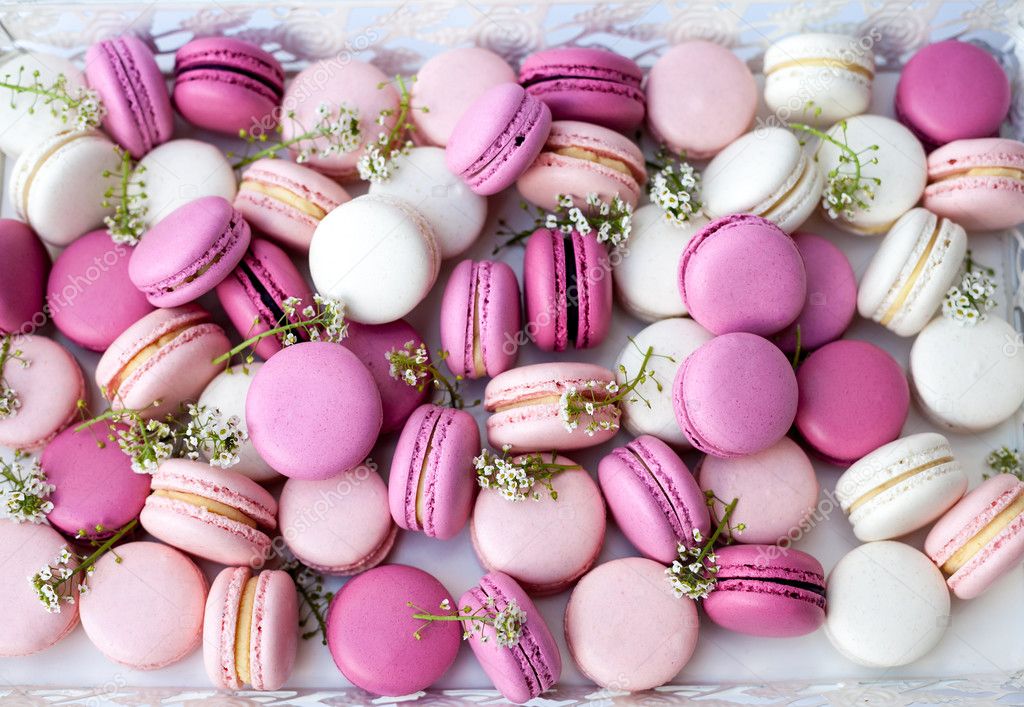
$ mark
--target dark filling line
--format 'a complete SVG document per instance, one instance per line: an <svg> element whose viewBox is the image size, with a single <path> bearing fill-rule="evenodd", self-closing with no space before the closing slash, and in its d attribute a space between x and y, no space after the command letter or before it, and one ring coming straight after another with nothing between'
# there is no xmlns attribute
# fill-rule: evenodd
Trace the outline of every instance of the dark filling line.
<svg viewBox="0 0 1024 707"><path fill-rule="evenodd" d="M719 581L736 581L759 582L768 582L807 591L824 598L826 592L825 587L819 584L797 580L792 580L776 578L756 577L723 577L719 576Z"/></svg>
<svg viewBox="0 0 1024 707"><path fill-rule="evenodd" d="M563 244L565 267L566 314L567 338L575 347L577 342L579 330L579 293L578 289L576 260L572 234L566 234L563 238Z"/></svg>
<svg viewBox="0 0 1024 707"><path fill-rule="evenodd" d="M222 64L198 64L185 67L176 72L176 76L181 76L190 72L206 70L226 71L247 77L260 83L272 91L279 98L283 96L283 89L281 85L274 82L259 74L243 69Z"/></svg>
<svg viewBox="0 0 1024 707"><path fill-rule="evenodd" d="M269 328L277 327L280 322L284 321L284 312L279 303L261 281L243 258L239 264L240 269L246 278L259 295L260 301L267 309L273 317L273 321L266 323ZM302 332L298 330L292 330L301 340L305 338ZM280 339L280 335L276 338Z"/></svg>
<svg viewBox="0 0 1024 707"><path fill-rule="evenodd" d="M538 76L523 82L521 85L525 88L549 82L564 80L576 80L580 79L596 81L609 84L631 88L639 91L639 81L620 74L620 78L617 79L593 76L565 75L556 75Z"/></svg>

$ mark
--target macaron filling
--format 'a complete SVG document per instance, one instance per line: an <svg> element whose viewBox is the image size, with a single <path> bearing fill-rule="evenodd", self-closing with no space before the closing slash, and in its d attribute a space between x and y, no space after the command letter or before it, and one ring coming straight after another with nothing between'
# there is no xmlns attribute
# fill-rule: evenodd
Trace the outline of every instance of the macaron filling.
<svg viewBox="0 0 1024 707"><path fill-rule="evenodd" d="M639 89L641 81L636 74L624 72L607 67L593 65L565 64L546 64L522 75L520 82L525 88L537 87L546 84L567 81L573 82L570 87L575 87L580 79L587 80L605 82L615 85L622 85ZM562 89L559 85L556 90Z"/></svg>
<svg viewBox="0 0 1024 707"><path fill-rule="evenodd" d="M268 328L272 327L287 319L281 304L287 296L274 283L270 274L259 260L248 255L240 262L236 272L236 276L252 299L254 305L259 313L261 324ZM293 334L301 341L305 341L307 337L302 329L295 329L289 332ZM283 341L283 333L276 336L279 341ZM242 334L248 335L247 331Z"/></svg>
<svg viewBox="0 0 1024 707"><path fill-rule="evenodd" d="M940 568L947 577L951 577L967 565L988 545L999 538L1001 534L1017 526L1024 524L1024 495L1020 484L1003 495L994 505L999 509L972 535L962 542L956 550L940 564Z"/></svg>
<svg viewBox="0 0 1024 707"><path fill-rule="evenodd" d="M586 331L587 327L581 327L580 318L582 310L580 306L581 300L588 295L585 280L581 288L578 278L577 257L574 234L562 238L562 256L564 268L564 278L563 284L565 295L564 319L566 334L566 342L573 341L577 347L586 347L586 341L580 341L580 332L581 328ZM556 269L556 273L562 271L563 269Z"/></svg>
<svg viewBox="0 0 1024 707"><path fill-rule="evenodd" d="M812 58L794 59L778 63L765 68L764 75L769 76L778 72L794 68L821 68L842 71L846 71L857 74L868 80L872 80L874 75L873 71L862 65L855 63L827 57L814 57Z"/></svg>
<svg viewBox="0 0 1024 707"><path fill-rule="evenodd" d="M304 198L298 193L284 186L257 181L253 179L243 179L239 186L239 192L250 192L276 200L308 216L317 221L321 220L327 215L327 210L311 200Z"/></svg>
<svg viewBox="0 0 1024 707"><path fill-rule="evenodd" d="M847 512L852 513L860 508L870 501L888 490L938 467L955 462L954 457L950 454L945 454L891 477L874 487L868 490L848 505Z"/></svg>
<svg viewBox="0 0 1024 707"><path fill-rule="evenodd" d="M793 566L769 566L757 563L727 564L722 563L717 576L718 582L715 591L746 591L758 593L782 593L789 597L806 601L824 609L826 601L825 577L820 574Z"/></svg>
<svg viewBox="0 0 1024 707"><path fill-rule="evenodd" d="M238 681L243 684L248 684L252 682L250 657L255 601L259 576L248 578L243 587L239 604L238 615L234 640L234 659L235 671Z"/></svg>
<svg viewBox="0 0 1024 707"><path fill-rule="evenodd" d="M953 179L968 177L991 177L1006 178L1018 181L1024 182L1024 170L1005 166L994 165L988 166L973 167L961 170L946 173L932 179L932 183L937 183Z"/></svg>
<svg viewBox="0 0 1024 707"><path fill-rule="evenodd" d="M772 221L778 214L791 200L795 194L799 194L807 183L814 180L816 167L807 155L801 154L798 164L796 169L779 190L765 201L751 209L750 213Z"/></svg>
<svg viewBox="0 0 1024 707"><path fill-rule="evenodd" d="M491 263L486 262L473 262L471 275L472 293L471 311L468 320L471 327L471 333L467 338L468 344L467 359L472 362L474 374L479 377L486 374L486 368L482 340L482 302L487 302L489 296Z"/></svg>
<svg viewBox="0 0 1024 707"><path fill-rule="evenodd" d="M254 529L258 527L257 521L235 508L216 500L192 493L168 489L155 489L152 495L186 503L209 512L229 519Z"/></svg>
<svg viewBox="0 0 1024 707"><path fill-rule="evenodd" d="M109 400L115 400L123 383L161 350L179 337L187 333L194 334L204 333L208 329L216 327L211 324L197 324L194 320L189 319L168 330L158 330L156 338L138 350L109 381L103 388L104 396Z"/></svg>
<svg viewBox="0 0 1024 707"><path fill-rule="evenodd" d="M283 84L268 77L263 74L245 69L240 66L225 63L201 62L180 67L175 73L176 81L208 80L215 76L210 72L227 72L255 82L265 89L264 95L271 100L278 101L283 97ZM233 57L244 60L252 61L251 57L233 53Z"/></svg>
<svg viewBox="0 0 1024 707"><path fill-rule="evenodd" d="M604 152L599 152L591 148L578 146L557 147L551 151L560 156L576 159L598 164L616 171L633 179L633 174L629 167L612 153Z"/></svg>

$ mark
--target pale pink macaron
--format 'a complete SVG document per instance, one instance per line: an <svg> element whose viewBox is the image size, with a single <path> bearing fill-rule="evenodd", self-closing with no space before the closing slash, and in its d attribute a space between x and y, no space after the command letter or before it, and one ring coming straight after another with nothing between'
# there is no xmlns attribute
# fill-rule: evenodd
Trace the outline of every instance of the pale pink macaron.
<svg viewBox="0 0 1024 707"><path fill-rule="evenodd" d="M161 463L152 480L153 492L147 500L140 516L141 525L153 536L193 555L225 564L250 564L262 561L271 549L270 533L277 528L277 503L270 493L254 481L236 472L185 459L170 459Z"/></svg>
<svg viewBox="0 0 1024 707"><path fill-rule="evenodd" d="M218 574L211 586L205 607L203 627L203 656L207 674L214 686L220 689L237 690L248 684L255 690L278 690L288 681L295 663L299 639L299 611L297 590L292 579L285 571L271 570L255 573L248 567L227 567Z"/></svg>
<svg viewBox="0 0 1024 707"><path fill-rule="evenodd" d="M21 335L8 338L0 336L0 345L7 348L7 360L0 372L0 378L7 387L13 390L17 400L14 414L0 418L0 446L33 451L41 448L77 417L77 401L85 396L85 385L81 368L73 356L61 345L49 339L34 335Z"/></svg>
<svg viewBox="0 0 1024 707"><path fill-rule="evenodd" d="M1000 474L990 478L965 496L935 524L925 540L924 550L942 571L952 592L961 599L972 599L982 594L999 578L1019 565L1024 557L1024 483L1011 474Z"/></svg>
<svg viewBox="0 0 1024 707"><path fill-rule="evenodd" d="M507 499L496 489L482 489L477 498L471 522L471 540L482 567L510 575L530 593L537 596L553 594L568 588L592 567L602 547L606 528L605 507L600 490L587 471L566 457L555 456L552 463L572 467L557 473L550 479L558 500L551 498L547 489L534 487L540 494L539 500L513 501ZM543 454L544 461L552 461L552 453Z"/></svg>
<svg viewBox="0 0 1024 707"><path fill-rule="evenodd" d="M932 212L950 219L969 230L989 231L1010 228L1024 222L1024 143L1006 138L961 139L949 143L928 155L928 185L924 191L923 205Z"/></svg>
<svg viewBox="0 0 1024 707"><path fill-rule="evenodd" d="M88 581L88 591L80 598L80 616L85 633L98 650L111 660L136 670L154 670L176 663L191 654L200 645L208 582L199 567L185 555L172 547L155 542L132 542L120 546L99 559Z"/></svg>

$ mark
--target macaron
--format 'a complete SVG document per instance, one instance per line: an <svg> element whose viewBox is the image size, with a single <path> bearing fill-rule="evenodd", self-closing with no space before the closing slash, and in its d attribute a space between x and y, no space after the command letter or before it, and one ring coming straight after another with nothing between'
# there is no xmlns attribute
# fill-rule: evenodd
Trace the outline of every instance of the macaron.
<svg viewBox="0 0 1024 707"><path fill-rule="evenodd" d="M57 133L77 124L79 117L77 109L69 108L66 117L61 110L53 111L39 104L39 96L29 92L5 91L5 99L0 106L0 151L12 158L39 142L45 141ZM5 83L30 83L33 77L42 86L51 86L62 76L68 93L73 96L84 90L86 86L84 74L72 61L55 55L38 52L15 51L8 55L0 65L0 76Z"/></svg>
<svg viewBox="0 0 1024 707"><path fill-rule="evenodd" d="M925 540L924 550L947 578L946 582L950 590L960 599L971 599L981 595L1000 577L1016 568L1024 558L1024 483L1011 474L999 474L988 479L965 496L935 524Z"/></svg>
<svg viewBox="0 0 1024 707"><path fill-rule="evenodd" d="M207 674L214 686L220 689L239 689L248 684L255 690L277 690L286 683L291 674L298 650L299 612L297 591L291 578L285 571L271 570L255 573L248 567L227 567L220 572L211 585L205 607L203 625L203 657Z"/></svg>
<svg viewBox="0 0 1024 707"><path fill-rule="evenodd" d="M570 596L564 622L567 647L574 662L585 677L601 686L618 691L638 692L655 688L672 680L689 661L697 642L699 623L695 602L685 597L676 597L665 575L665 566L648 558L618 558L600 565L583 577Z"/></svg>
<svg viewBox="0 0 1024 707"><path fill-rule="evenodd" d="M309 250L309 264L313 283L320 294L339 299L345 303L347 317L364 324L382 324L402 318L414 309L427 295L437 279L441 257L434 231L424 216L405 201L377 194L368 194L346 202L328 214L316 228ZM361 233L360 238L352 238L351 233Z"/></svg>
<svg viewBox="0 0 1024 707"><path fill-rule="evenodd" d="M909 388L902 368L888 352L866 341L841 340L830 343L811 354L798 368L799 402L795 422L798 431L815 452L828 461L839 466L847 466L879 447L899 437L909 409Z"/></svg>
<svg viewBox="0 0 1024 707"><path fill-rule="evenodd" d="M469 645L487 676L503 696L513 703L521 704L537 697L557 684L561 675L561 658L558 646L543 617L525 591L508 574L493 572L482 577L478 585L467 591L459 600L459 607L469 607L470 613L487 612L502 613L513 603L525 614L517 644L510 647L499 646L494 627L484 623L481 632L472 632L468 638Z"/></svg>
<svg viewBox="0 0 1024 707"><path fill-rule="evenodd" d="M206 385L198 399L198 405L207 409L219 411L223 420L227 420L233 417L237 418L240 431L248 433L245 416L245 404L250 386L263 364L259 362L232 366L220 372ZM250 438L239 443L237 450L238 462L231 467L232 470L260 483L264 483L278 479L279 475L257 452Z"/></svg>
<svg viewBox="0 0 1024 707"><path fill-rule="evenodd" d="M652 435L675 447L690 446L677 421L674 410L672 384L680 367L691 353L713 338L712 334L690 318L673 318L659 321L644 328L625 344L618 356L615 368L616 379L620 387L638 374L648 350L652 350L645 369L654 376L636 386L633 394L620 401L623 427L634 435Z"/></svg>
<svg viewBox="0 0 1024 707"><path fill-rule="evenodd" d="M917 406L936 424L945 429L958 432L978 432L995 427L1018 412L1024 401L1024 356L1016 343L1019 335L1012 326L997 316L989 315L975 325L963 325L946 316L937 317L920 332L911 348L909 373Z"/></svg>
<svg viewBox="0 0 1024 707"><path fill-rule="evenodd" d="M726 629L754 636L788 638L812 633L826 621L826 589L825 574L820 562L809 554L793 549L784 550L773 545L735 545L720 548L716 552L718 569L716 586L701 603L705 613L712 622Z"/></svg>
<svg viewBox="0 0 1024 707"><path fill-rule="evenodd" d="M441 306L441 347L450 353L445 362L454 374L470 379L497 375L513 367L518 353L521 323L519 284L513 269L503 262L463 260L451 273L445 288Z"/></svg>
<svg viewBox="0 0 1024 707"><path fill-rule="evenodd" d="M702 175L702 197L706 214L712 219L733 214L749 213L771 221L787 233L792 233L804 223L820 203L825 177L813 157L805 152L799 140L790 130L779 127L767 127L739 137L716 155L707 166Z"/></svg>
<svg viewBox="0 0 1024 707"><path fill-rule="evenodd" d="M250 228L241 215L223 197L211 196L191 201L176 209L147 232L133 252L129 262L129 277L155 307L175 307L192 301L212 290L229 275L245 254L251 239Z"/></svg>
<svg viewBox="0 0 1024 707"><path fill-rule="evenodd" d="M373 465L366 463L327 479L318 480L288 479L282 488L278 503L280 532L289 550L305 565L319 572L335 575L355 575L381 563L393 546L398 530L392 519L388 504L388 487Z"/></svg>
<svg viewBox="0 0 1024 707"><path fill-rule="evenodd" d="M296 307L296 312L313 303L311 288L286 252L270 241L259 238L253 238L237 266L215 287L218 299L238 333L244 339L260 335L288 321L281 304L290 298L298 298L301 302ZM255 354L266 360L282 349L282 335L264 337L254 346ZM298 337L302 332L291 331Z"/></svg>
<svg viewBox="0 0 1024 707"><path fill-rule="evenodd" d="M831 219L838 227L859 235L878 235L887 232L895 221L918 202L926 185L927 173L925 153L920 143L908 129L892 119L877 115L860 115L839 122L827 131L831 137L845 144L862 157L862 177L862 186L870 189L873 195L864 199L866 206L850 205ZM838 169L845 171L840 160L848 155L831 142L823 141L815 154L820 169L824 175Z"/></svg>
<svg viewBox="0 0 1024 707"><path fill-rule="evenodd" d="M85 61L87 82L99 95L107 111L102 120L105 131L137 160L158 145L167 141L173 133L173 113L165 80L149 47L137 37L126 34L94 43L86 53Z"/></svg>
<svg viewBox="0 0 1024 707"><path fill-rule="evenodd" d="M345 678L358 687L376 695L393 696L408 695L425 689L440 679L454 662L459 650L463 628L459 621L434 621L425 626L423 621L412 616L419 611L440 614L442 604L455 608L455 600L438 580L420 569L403 565L384 565L359 575L344 585L331 602L326 619L328 647L335 662Z"/></svg>
<svg viewBox="0 0 1024 707"><path fill-rule="evenodd" d="M492 87L482 94L465 110L453 129L446 147L446 162L450 171L458 175L476 194L487 195L496 194L514 183L531 165L543 149L551 127L551 114L548 106L515 83L504 83Z"/></svg>
<svg viewBox="0 0 1024 707"><path fill-rule="evenodd" d="M175 139L154 148L141 159L134 172L144 184L140 205L144 210L143 217L145 224L150 228L187 203L206 197L219 197L230 202L236 198L237 180L234 170L223 152L215 145L195 139Z"/></svg>
<svg viewBox="0 0 1024 707"><path fill-rule="evenodd" d="M481 565L490 572L502 572L512 577L531 595L540 596L558 593L570 587L594 565L604 541L606 524L604 503L600 490L588 472L573 461L561 456L554 456L553 464L573 467L556 473L550 480L558 500L543 492L537 501L510 501L494 488L481 490L474 505L470 530L473 547Z"/></svg>
<svg viewBox="0 0 1024 707"><path fill-rule="evenodd" d="M742 60L726 47L709 41L683 41L666 51L649 70L645 87L647 102L647 125L654 138L676 153L685 153L689 159L704 160L712 157L745 132L753 122L759 98L759 90L750 71Z"/></svg>
<svg viewBox="0 0 1024 707"><path fill-rule="evenodd" d="M40 336L27 334L10 337L0 337L0 342L7 350L8 358L0 373L5 386L13 390L17 400L13 414L0 418L0 446L29 451L39 450L75 419L78 413L77 402L85 396L85 386L81 368L69 351L53 340Z"/></svg>
<svg viewBox="0 0 1024 707"><path fill-rule="evenodd" d="M280 159L261 159L253 163L242 172L240 184L233 204L255 231L283 246L301 252L307 252L316 227L326 215L351 198L343 187L332 179L304 165Z"/></svg>
<svg viewBox="0 0 1024 707"><path fill-rule="evenodd" d="M445 147L460 117L480 95L496 85L516 82L515 70L500 55L481 47L471 46L454 48L436 54L423 63L416 74L416 79L411 88L411 119L415 127L413 138L419 144ZM453 76L459 76L457 81L452 80Z"/></svg>
<svg viewBox="0 0 1024 707"><path fill-rule="evenodd" d="M162 462L152 477L152 493L145 502L140 518L143 527L154 537L195 556L230 565L248 565L261 562L271 549L270 533L277 528L277 503L269 492L250 479L234 471L187 459L169 459Z"/></svg>
<svg viewBox="0 0 1024 707"><path fill-rule="evenodd" d="M155 670L180 662L200 646L207 591L206 577L193 561L174 548L156 542L132 542L119 546L99 559L88 579L88 591L80 597L80 616L86 635L98 650L109 659L134 670Z"/></svg>
<svg viewBox="0 0 1024 707"><path fill-rule="evenodd" d="M898 219L883 240L862 276L857 299L858 310L863 317L873 319L900 336L912 336L921 331L940 307L947 292L959 275L967 247L967 235L962 227L923 208L914 208Z"/></svg>
<svg viewBox="0 0 1024 707"><path fill-rule="evenodd" d="M530 93L546 103L556 121L566 120L581 121L603 126L625 134L634 131L642 122L645 112L645 98L641 85L643 73L634 60L600 47L558 47L533 53L522 62L519 73L519 81Z"/></svg>
<svg viewBox="0 0 1024 707"><path fill-rule="evenodd" d="M191 304L169 309L158 309L144 316L119 335L99 360L96 369L95 380L104 396L113 409L136 409L149 418L158 418L177 409L181 402L196 399L208 384L222 369L211 361L230 350L230 343L222 328L210 320L210 314L197 305Z"/></svg>
<svg viewBox="0 0 1024 707"><path fill-rule="evenodd" d="M105 351L122 332L154 309L145 296L129 279L128 269L132 248L125 244L114 243L105 230L96 230L86 234L76 240L59 254L53 264L46 287L46 300L51 318L58 330L76 344L92 351ZM29 266L32 261L20 261Z"/></svg>
<svg viewBox="0 0 1024 707"><path fill-rule="evenodd" d="M583 207L589 195L594 193L603 202L609 203L616 197L635 207L647 180L643 153L635 143L612 129L573 120L557 120L552 123L544 148L529 168L521 174L516 184L519 192L527 201L547 211L555 211L559 195L571 196L576 206Z"/></svg>
<svg viewBox="0 0 1024 707"><path fill-rule="evenodd" d="M44 245L27 225L15 219L0 219L0 250L6 255L0 266L0 332L11 333L27 333L27 327L41 326L45 317L43 312L44 296L47 286L47 274L50 269L50 258Z"/></svg>
<svg viewBox="0 0 1024 707"><path fill-rule="evenodd" d="M469 517L476 489L472 475L466 472L473 468L473 459L480 453L480 433L475 419L468 412L426 403L414 411L407 421L398 440L390 466L388 499L392 517L399 526L407 530L418 531L442 540L452 538L462 530Z"/></svg>
<svg viewBox="0 0 1024 707"><path fill-rule="evenodd" d="M867 542L896 538L930 524L958 501L967 489L967 478L960 463L955 457L948 440L940 434L927 432L907 436L878 448L855 463L840 476L836 484L836 496L844 512L848 515L855 534L860 541Z"/></svg>
<svg viewBox="0 0 1024 707"><path fill-rule="evenodd" d="M1000 138L981 138L968 140L957 140L947 144L931 153L928 158L928 183L923 198L924 206L938 215L951 219L972 231L991 231L1014 227L1024 221L1024 143L1015 140Z"/></svg>
<svg viewBox="0 0 1024 707"><path fill-rule="evenodd" d="M691 444L699 450L717 457L738 457L757 453L774 445L787 433L797 412L797 380L789 362L781 351L767 340L749 333L732 333L718 336L697 348L681 365L673 383L673 401L677 421Z"/></svg>
<svg viewBox="0 0 1024 707"><path fill-rule="evenodd" d="M285 76L282 67L275 57L254 44L229 37L205 37L189 41L175 52L173 100L175 108L184 118L195 126L234 136L258 126L266 132L277 125L276 111L283 97Z"/></svg>
<svg viewBox="0 0 1024 707"><path fill-rule="evenodd" d="M150 492L150 475L134 473L130 459L115 442L106 439L106 430L95 428L78 431L69 427L56 436L44 449L39 462L49 484L56 487L49 499L54 507L47 515L48 522L67 536L74 538L79 536L92 539L108 537L139 515Z"/></svg>
<svg viewBox="0 0 1024 707"><path fill-rule="evenodd" d="M803 308L793 323L773 337L773 341L785 352L794 353L797 348L797 328L799 328L799 342L801 351L810 351L841 337L853 320L857 305L857 281L849 260L844 252L829 240L818 235L803 232L793 234L793 240L803 261L807 284L806 289L807 293Z"/></svg>
<svg viewBox="0 0 1024 707"><path fill-rule="evenodd" d="M733 527L744 526L742 532L733 532L733 541L741 543L773 545L791 543L805 534L821 517L818 505L819 485L813 465L805 452L790 438L784 437L771 447L752 455L733 458L719 458L708 454L698 464L698 480L701 490L716 497L713 506L716 517L722 517L726 504L737 501L729 521Z"/></svg>
<svg viewBox="0 0 1024 707"><path fill-rule="evenodd" d="M679 261L679 286L683 302L692 318L715 335L741 331L766 337L785 328L799 316L806 300L806 274L800 253L792 239L774 223L757 216L742 214L716 219L705 226L690 240Z"/></svg>
<svg viewBox="0 0 1024 707"><path fill-rule="evenodd" d="M336 57L309 64L292 79L280 104L287 118L281 122L281 141L290 142L290 149L293 155L308 153L307 165L316 170L341 182L354 181L358 176L358 162L369 144L376 140L379 133L391 131L397 119L400 97L388 76L372 64L350 59L341 62ZM320 112L322 106L326 106L329 120L336 116L340 107L354 110L358 118L359 143L355 150L324 152L331 142L325 137L294 141L324 119Z"/></svg>
<svg viewBox="0 0 1024 707"><path fill-rule="evenodd" d="M80 132L64 130L20 153L13 166L8 188L9 198L19 219L24 221L47 243L54 246L66 246L82 234L100 227L111 210L105 204L105 192L112 183L102 177L104 172L119 173L120 161L112 142L96 130Z"/></svg>
<svg viewBox="0 0 1024 707"><path fill-rule="evenodd" d="M540 228L527 239L523 268L526 320L525 331L542 351L564 351L571 346L579 350L594 347L602 343L611 327L612 294L612 271L607 249L592 236L581 235L577 230L565 235L560 231Z"/></svg>
<svg viewBox="0 0 1024 707"><path fill-rule="evenodd" d="M646 557L667 564L678 558L677 545L694 546L695 533L707 537L712 526L704 494L681 458L660 439L644 434L624 446L615 448L601 459L598 468L600 487L616 523L633 545Z"/></svg>
<svg viewBox="0 0 1024 707"><path fill-rule="evenodd" d="M388 180L371 183L368 193L388 196L404 201L419 212L432 227L442 260L461 255L476 242L482 232L487 215L487 199L471 190L458 176L450 171L446 164L444 149L437 147L415 147L396 158L394 172Z"/></svg>
<svg viewBox="0 0 1024 707"><path fill-rule="evenodd" d="M43 567L55 563L56 559L67 546L67 542L57 531L45 524L20 523L4 518L0 520L0 600L10 613L6 620L6 628L0 635L0 658L30 655L47 649L69 635L78 624L79 610L77 585L70 587L69 596L76 601L60 605L60 613L50 613L44 609L31 584L26 580Z"/></svg>
<svg viewBox="0 0 1024 707"><path fill-rule="evenodd" d="M596 403L609 398L608 386L616 381L614 374L606 368L589 363L549 362L515 368L494 377L484 389L484 408L491 415L487 420L487 436L491 446L499 450L507 444L513 452L553 449L564 451L595 446L611 439L618 428L620 411L617 405L597 406L593 415L581 414L576 427L570 430L562 416L560 399L563 395L576 392ZM596 427L590 435L585 428L592 424Z"/></svg>
<svg viewBox="0 0 1024 707"><path fill-rule="evenodd" d="M998 134L1000 126L1010 110L1011 92L1009 78L998 62L989 52L973 43L954 40L947 40L926 45L918 50L903 67L895 93L895 110L901 122L913 130L926 145L937 146L959 139L990 137Z"/></svg>
<svg viewBox="0 0 1024 707"><path fill-rule="evenodd" d="M270 359L255 376L246 399L245 417L250 437L258 453L275 470L288 477L314 480L328 478L356 466L366 458L376 441L382 422L381 398L372 376L355 355L339 344L324 342L304 342L287 347Z"/></svg>
<svg viewBox="0 0 1024 707"><path fill-rule="evenodd" d="M889 668L912 663L928 653L939 643L949 624L950 598L941 573L924 554L907 545L892 541L881 541L860 545L844 556L829 574L826 593L827 613L825 632L834 648L846 658L856 663L875 668Z"/></svg>

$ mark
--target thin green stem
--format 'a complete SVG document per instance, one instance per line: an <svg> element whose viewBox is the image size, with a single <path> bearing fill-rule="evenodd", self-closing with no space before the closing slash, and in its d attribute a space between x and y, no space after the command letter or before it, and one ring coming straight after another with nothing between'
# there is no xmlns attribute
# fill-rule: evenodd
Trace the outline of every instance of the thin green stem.
<svg viewBox="0 0 1024 707"><path fill-rule="evenodd" d="M312 326L316 324L317 320L303 320L278 326L251 337L231 349L227 352L212 360L212 365L219 365L229 361L235 356L241 353L266 338L304 327Z"/></svg>

